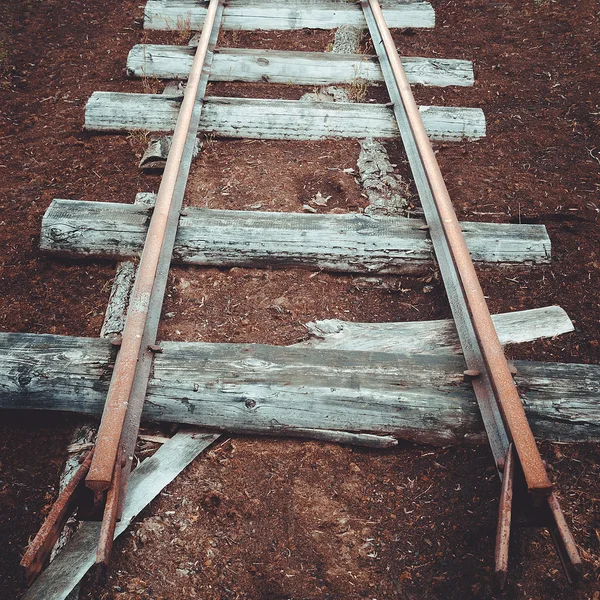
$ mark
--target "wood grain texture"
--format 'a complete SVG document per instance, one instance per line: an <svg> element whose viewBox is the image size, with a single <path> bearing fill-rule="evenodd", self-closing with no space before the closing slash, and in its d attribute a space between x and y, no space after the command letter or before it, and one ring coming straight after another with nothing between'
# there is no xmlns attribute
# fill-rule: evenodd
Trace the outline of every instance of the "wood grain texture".
<svg viewBox="0 0 600 600"><path fill-rule="evenodd" d="M184 423L224 430L285 434L293 429L322 429L381 434L433 444L450 444L486 440L471 387L461 381L465 363L459 354L399 354L237 344L215 344L163 342L164 353L157 355L145 406L144 419L156 421ZM100 415L110 377L111 346L107 340L28 334L0 334L0 407L7 409L57 410ZM533 431L539 439L570 441L600 441L600 365L576 365L517 361L517 381Z"/></svg>
<svg viewBox="0 0 600 600"><path fill-rule="evenodd" d="M365 21L359 6L352 3L338 2L334 0L296 0L275 4L267 0L230 0L225 8L222 29L245 30L294 30L306 28L321 29L334 29L346 24L362 27L366 27ZM195 0L148 0L144 12L144 28L158 30L180 30L184 28L194 30L201 30L206 13L206 5ZM385 16L390 27L399 27L432 28L435 23L435 14L430 4L426 2L397 2L393 0L388 0L382 3Z"/></svg>
<svg viewBox="0 0 600 600"><path fill-rule="evenodd" d="M296 85L317 85L350 84L358 80L373 82L383 82L383 77L376 56L356 55L328 53L224 48L215 53L210 76L211 81L265 82ZM127 74L131 77L155 77L163 79L187 79L191 66L195 48L188 46L138 44L133 47L127 58ZM474 82L473 66L470 61L432 58L404 57L402 61L410 83L434 86L472 86Z"/></svg>
<svg viewBox="0 0 600 600"><path fill-rule="evenodd" d="M333 319L327 319L306 324L312 338L297 345L305 347L402 353L455 354L462 352L453 319L444 320L388 323L356 323ZM574 331L573 324L565 311L559 305L540 308L493 315L492 317L501 345L514 344L532 341L537 339L553 337Z"/></svg>
<svg viewBox="0 0 600 600"><path fill-rule="evenodd" d="M329 138L399 138L399 132L392 109L382 104L338 103L325 102L319 103L292 100L208 97L205 102L200 123L200 131L218 136L237 138L301 140L317 140ZM182 98L160 94L142 94L115 92L94 92L88 101L85 110L85 128L89 131L124 132L133 130L160 131L173 131ZM485 118L482 109L432 106L421 106L420 111L427 132L431 139L453 141L482 139L486 133Z"/></svg>
<svg viewBox="0 0 600 600"><path fill-rule="evenodd" d="M136 270L136 266L133 261L123 261L118 264L116 269L115 276L101 331L99 336L110 338L121 334L124 326L128 303L131 290L134 282Z"/></svg>
<svg viewBox="0 0 600 600"><path fill-rule="evenodd" d="M214 434L200 434L188 428L178 432L151 457L143 461L132 473L129 480L127 497L121 521L116 524L115 539L124 532L138 514L188 465L204 450L210 446L219 436ZM92 566L94 562L101 523L88 521L83 523L63 549L23 596L23 600L64 600Z"/></svg>
<svg viewBox="0 0 600 600"><path fill-rule="evenodd" d="M352 214L315 214L217 210L188 208L180 220L173 260L184 264L257 267L294 265L331 271L366 273L395 273L420 272L432 265L432 250L421 220L393 217ZM107 257L121 259L139 255L146 235L150 209L143 206L114 203L77 201L54 199L43 218L40 244L42 251L65 255ZM550 241L543 225L463 223L463 230L474 260L483 262L547 264L550 259Z"/></svg>

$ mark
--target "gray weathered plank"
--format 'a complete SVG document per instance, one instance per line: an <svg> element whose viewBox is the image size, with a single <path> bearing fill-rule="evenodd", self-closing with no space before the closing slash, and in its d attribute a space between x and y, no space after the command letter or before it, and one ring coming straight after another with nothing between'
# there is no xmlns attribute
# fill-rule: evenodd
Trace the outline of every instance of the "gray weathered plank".
<svg viewBox="0 0 600 600"><path fill-rule="evenodd" d="M328 429L381 434L435 444L452 444L471 440L484 442L479 413L470 386L461 382L464 362L460 355L398 354L236 344L215 344L163 342L164 353L157 355L143 415L148 420L184 423L219 429L277 434L300 428ZM58 410L100 415L109 381L110 344L107 340L29 334L0 334L0 408ZM516 361L518 383L534 433L540 439L569 441L600 440L600 365L575 365Z"/></svg>
<svg viewBox="0 0 600 600"><path fill-rule="evenodd" d="M173 257L176 262L188 264L249 267L294 265L340 272L393 273L419 272L432 265L431 245L419 219L351 214L314 214L216 210L187 208L185 216L181 216ZM43 218L40 245L42 250L59 254L125 258L138 255L146 235L150 209L139 205L54 199ZM474 260L488 262L545 264L550 260L550 241L543 225L463 223L464 232Z"/></svg>
<svg viewBox="0 0 600 600"><path fill-rule="evenodd" d="M354 3L331 0L290 0L283 2L274 3L269 0L230 0L225 8L222 29L245 30L295 30L304 28L325 29L334 29L346 24L362 27L367 27L359 6ZM206 13L206 4L195 0L148 0L144 13L144 28L158 30L201 30ZM390 27L403 28L432 28L435 23L435 14L430 4L426 2L400 2L389 0L382 3L385 17Z"/></svg>
<svg viewBox="0 0 600 600"><path fill-rule="evenodd" d="M211 81L266 82L297 85L314 85L351 84L359 80L374 82L384 81L376 56L309 52L224 48L215 53L210 76ZM187 79L191 66L195 48L188 46L140 44L133 46L127 60L127 72L130 77L155 77L165 79ZM411 83L433 86L472 86L474 82L473 67L471 61L451 59L403 57L402 62Z"/></svg>
<svg viewBox="0 0 600 600"><path fill-rule="evenodd" d="M200 123L200 131L224 137L262 139L314 140L330 138L399 138L399 132L392 109L380 104L340 103L318 103L290 100L210 97L206 99ZM88 101L85 110L85 128L90 131L122 132L134 130L161 131L173 131L182 98L157 94L142 94L111 92L94 92ZM456 141L465 139L476 140L485 136L486 128L483 110L476 108L424 106L419 108L430 139Z"/></svg>
<svg viewBox="0 0 600 600"><path fill-rule="evenodd" d="M397 353L414 353L445 354L460 353L461 349L453 319L446 320L390 323L356 323L333 319L327 319L306 324L312 339L296 345L306 347L359 351L375 351ZM573 324L565 311L559 305L540 308L493 315L492 318L500 341L502 345L522 343L537 339L557 336L574 330Z"/></svg>
<svg viewBox="0 0 600 600"><path fill-rule="evenodd" d="M129 480L128 491L122 518L117 524L115 532L115 539L127 529L135 517L188 465L204 450L210 446L219 436L214 434L203 434L187 429L178 432L153 455L142 462L132 473ZM23 596L23 600L64 600L94 563L96 550L100 529L100 522L84 522L65 547Z"/></svg>

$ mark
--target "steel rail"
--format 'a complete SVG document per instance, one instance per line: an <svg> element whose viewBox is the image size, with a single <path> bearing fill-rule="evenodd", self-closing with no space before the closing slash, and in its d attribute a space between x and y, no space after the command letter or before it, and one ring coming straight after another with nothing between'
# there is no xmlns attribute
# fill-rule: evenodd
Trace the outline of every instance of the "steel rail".
<svg viewBox="0 0 600 600"><path fill-rule="evenodd" d="M60 493L35 537L29 544L19 566L24 568L27 587L36 579L50 559L51 553L70 515L73 511L80 498L84 480L89 470L94 450L92 448L85 456L71 479Z"/></svg>
<svg viewBox="0 0 600 600"><path fill-rule="evenodd" d="M515 468L513 447L511 443L507 452L504 466L501 492L499 505L494 562L495 566L494 583L499 589L503 589L506 582L508 572L509 550L510 537L512 522L512 517L513 489Z"/></svg>
<svg viewBox="0 0 600 600"><path fill-rule="evenodd" d="M498 338L451 201L394 43L384 19L378 0L360 0L380 63L429 229L435 253L455 322L467 366L466 374L472 383L496 465L503 483L499 516L495 572L497 582L502 586L506 578L515 479L531 492L522 503L539 516L539 522L550 530L560 559L570 583L581 578L582 565L575 542L562 513L527 421L511 372ZM516 472L513 453L516 449L520 470Z"/></svg>
<svg viewBox="0 0 600 600"><path fill-rule="evenodd" d="M222 22L225 3L221 0L218 5L209 39L204 66L200 78L196 99L180 165L178 177L174 189L172 205L153 290L149 305L149 311L142 343L142 350L137 367L123 430L122 445L125 463L122 470L119 518L123 508L127 484L132 465L136 442L156 347L155 346L164 296L167 286L170 264L189 173L196 150L198 129L203 105L202 100L206 93L214 52Z"/></svg>
<svg viewBox="0 0 600 600"><path fill-rule="evenodd" d="M450 197L407 79L399 56L384 18L378 0L367 0L384 46L385 50L409 125L412 139L424 170L427 183L433 197L434 207L423 207L429 224L428 212L433 208L439 217L443 238L431 236L434 247L442 244L447 247L459 280L461 296L468 310L468 314L484 364L469 364L469 358L465 355L468 368L481 373L481 365L485 370L494 393L495 402L498 407L509 437L519 457L529 492L547 496L551 493L552 487L535 440L528 423L525 412L502 347L500 343L477 275ZM441 274L446 280L446 272ZM506 448L501 455L506 456ZM406 135L402 132L403 142Z"/></svg>
<svg viewBox="0 0 600 600"><path fill-rule="evenodd" d="M156 277L164 247L170 260L172 248L167 248L164 242L187 139L189 138L190 126L197 101L198 92L218 8L223 0L210 0L201 36L195 56L174 133L171 147L163 174L130 301L122 337L122 343L117 357L97 438L95 452L85 484L98 495L109 488L112 480L132 390L134 386L136 370L141 353L145 350L142 346ZM165 294L160 295L160 306Z"/></svg>

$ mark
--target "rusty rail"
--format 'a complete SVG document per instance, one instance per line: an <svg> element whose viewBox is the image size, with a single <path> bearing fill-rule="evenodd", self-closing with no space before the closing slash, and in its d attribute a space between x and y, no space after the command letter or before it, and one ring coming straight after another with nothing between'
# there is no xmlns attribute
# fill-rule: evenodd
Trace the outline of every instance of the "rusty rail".
<svg viewBox="0 0 600 600"><path fill-rule="evenodd" d="M581 575L581 562L572 536L566 524L526 417L513 377L497 335L475 270L449 195L399 56L385 20L378 0L360 0L394 108L401 136L419 194L436 256L456 325L467 367L464 375L472 383L495 461L503 483L499 518L495 574L499 585L504 584L508 567L508 552L513 505L513 487L522 481L532 502L544 505L546 513L544 524L553 534L558 552L569 580L575 580ZM519 476L515 475L513 447L519 461Z"/></svg>
<svg viewBox="0 0 600 600"><path fill-rule="evenodd" d="M95 453L85 484L97 493L109 488L112 480L118 449L122 434L140 351L160 256L164 241L173 197L179 174L185 143L189 132L193 109L197 101L197 93L220 0L211 0L174 132L173 139L158 193L129 305L120 349L116 361L98 434Z"/></svg>
<svg viewBox="0 0 600 600"><path fill-rule="evenodd" d="M26 584L29 585L35 580L49 560L52 549L56 543L70 515L79 501L84 480L89 470L94 452L93 448L89 451L73 476L61 492L52 507L42 526L29 546L20 563L24 570Z"/></svg>
<svg viewBox="0 0 600 600"><path fill-rule="evenodd" d="M223 0L210 0L209 5L175 128L171 145L131 296L124 329L96 442L95 451L86 480L86 486L94 491L96 504L105 504L96 560L96 564L106 568L109 562L116 522L122 510L154 353L161 350L155 343L180 213L196 141L203 97L207 86L209 69L223 14Z"/></svg>
<svg viewBox="0 0 600 600"><path fill-rule="evenodd" d="M528 421L502 347L500 343L466 243L443 178L398 54L384 19L378 0L368 0L377 25L410 128L419 159L423 167L445 239L442 243L447 247L455 267L462 290L463 297L494 393L496 403L499 408L508 433L519 456L529 491L548 495L552 488ZM470 365L467 357L467 368L481 372L478 365Z"/></svg>

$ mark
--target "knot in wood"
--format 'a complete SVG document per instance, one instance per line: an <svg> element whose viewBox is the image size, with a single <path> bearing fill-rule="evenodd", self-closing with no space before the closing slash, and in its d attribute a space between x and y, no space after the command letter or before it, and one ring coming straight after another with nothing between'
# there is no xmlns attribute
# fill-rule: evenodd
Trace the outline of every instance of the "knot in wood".
<svg viewBox="0 0 600 600"><path fill-rule="evenodd" d="M246 398L244 403L245 403L246 408L247 408L251 409L256 407L256 401L250 398Z"/></svg>

